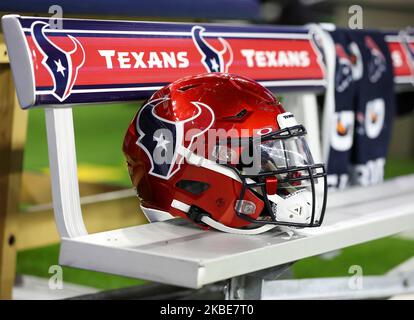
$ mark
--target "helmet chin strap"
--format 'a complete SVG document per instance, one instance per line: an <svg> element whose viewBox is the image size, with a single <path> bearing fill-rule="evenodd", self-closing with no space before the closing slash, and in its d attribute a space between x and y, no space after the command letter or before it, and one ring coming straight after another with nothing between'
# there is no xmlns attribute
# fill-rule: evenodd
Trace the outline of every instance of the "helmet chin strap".
<svg viewBox="0 0 414 320"><path fill-rule="evenodd" d="M263 233L268 231L276 227L276 225L267 224L253 229L241 229L229 227L207 216L203 216L201 219L202 222L211 227L217 230L224 232L233 234L248 235L255 235ZM178 200L174 199L171 204L171 208L172 207L181 211L188 213L190 209L190 206Z"/></svg>
<svg viewBox="0 0 414 320"><path fill-rule="evenodd" d="M240 229L236 228L228 227L218 222L207 216L203 216L205 217L202 217L201 221L213 228L220 231L228 233L244 235L255 235L263 233L268 231L276 227L276 225L269 225L271 224L264 225L260 227L251 229Z"/></svg>

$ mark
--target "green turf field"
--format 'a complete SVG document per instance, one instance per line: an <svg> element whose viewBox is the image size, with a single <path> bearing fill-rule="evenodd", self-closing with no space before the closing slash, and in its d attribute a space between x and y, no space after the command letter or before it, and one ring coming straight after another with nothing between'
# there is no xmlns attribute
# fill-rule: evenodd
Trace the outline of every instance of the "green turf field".
<svg viewBox="0 0 414 320"><path fill-rule="evenodd" d="M76 142L77 158L79 166L93 169L90 167L105 168L112 168L111 173L118 172L118 176L112 175L109 181L129 187L129 180L121 148L125 132L127 127L137 110L136 104L122 104L120 105L111 105L95 107L89 106L85 108L79 107L74 109L74 119ZM44 110L29 110L29 122L26 148L24 158L24 166L26 170L45 171L48 167L48 160ZM107 181L106 176L101 179Z"/></svg>
<svg viewBox="0 0 414 320"><path fill-rule="evenodd" d="M109 182L129 187L129 179L121 150L121 146L126 128L136 111L136 104L123 104L116 107L110 106L79 108L74 110L75 127L77 147L77 157L80 170L79 179ZM362 267L364 274L382 274L410 257L414 255L414 241L395 238L385 238L342 250L340 254L332 259L327 260L317 257L305 259L295 264L294 271L296 277L344 276L348 274L349 266L358 265ZM29 116L28 137L24 165L26 170L47 171L48 162L45 127L43 110L31 110ZM17 262L17 273L26 274L48 277L48 270L50 266L58 263L58 245L19 252ZM143 283L139 280L64 267L63 272L64 281L76 283L103 289L116 288ZM396 159L389 159L386 166L386 178L410 173L414 173L414 160Z"/></svg>

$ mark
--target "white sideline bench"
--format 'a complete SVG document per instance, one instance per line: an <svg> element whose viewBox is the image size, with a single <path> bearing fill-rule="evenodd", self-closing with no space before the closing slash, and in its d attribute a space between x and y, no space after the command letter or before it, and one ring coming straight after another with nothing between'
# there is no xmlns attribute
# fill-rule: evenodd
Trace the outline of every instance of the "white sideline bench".
<svg viewBox="0 0 414 320"><path fill-rule="evenodd" d="M314 229L310 228L297 230L292 234L276 229L260 235L252 236L231 235L214 231L204 231L183 220L179 219L92 234L87 233L82 217L79 194L74 131L71 104L59 103L47 101L45 107L50 168L52 180L53 202L56 222L61 238L60 263L67 266L133 277L191 288L199 288L205 285L292 262L305 258L402 232L414 228L414 175L396 178L377 186L356 188L329 194L327 211L324 226ZM27 79L27 74L31 73L34 81L31 58L18 16L11 16L3 25L19 98L25 108L39 104L36 84ZM317 159L321 159L316 96L309 87L304 89L301 82L295 94L288 95L285 108L296 113L310 132L311 147ZM96 102L107 101L100 98ZM18 81L24 78L23 84Z"/></svg>
<svg viewBox="0 0 414 320"><path fill-rule="evenodd" d="M63 265L123 275L192 288L199 288L207 284L279 265L401 232L414 226L414 207L411 203L414 191L414 175L390 180L379 186L367 188L357 188L330 195L325 223L321 228L299 230L291 237L285 233L275 230L256 236L248 236L232 235L214 231L204 231L181 219L177 219L71 238L62 238L60 261ZM366 196L360 197L362 191Z"/></svg>

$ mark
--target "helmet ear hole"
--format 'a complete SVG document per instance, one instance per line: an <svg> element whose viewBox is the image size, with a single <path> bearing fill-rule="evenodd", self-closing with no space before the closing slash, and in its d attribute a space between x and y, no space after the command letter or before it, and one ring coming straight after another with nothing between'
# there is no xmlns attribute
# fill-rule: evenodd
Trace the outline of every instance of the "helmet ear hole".
<svg viewBox="0 0 414 320"><path fill-rule="evenodd" d="M202 193L207 190L210 186L209 184L201 181L187 180L181 180L176 183L176 187L177 187L191 193L195 195L198 195Z"/></svg>

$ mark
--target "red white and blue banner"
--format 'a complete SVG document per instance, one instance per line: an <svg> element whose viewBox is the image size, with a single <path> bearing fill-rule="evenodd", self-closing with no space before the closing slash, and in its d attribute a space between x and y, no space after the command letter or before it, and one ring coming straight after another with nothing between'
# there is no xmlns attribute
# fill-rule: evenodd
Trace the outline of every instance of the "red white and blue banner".
<svg viewBox="0 0 414 320"><path fill-rule="evenodd" d="M47 19L15 16L6 16L3 20L3 28L10 54L13 72L22 77L33 77L33 88L24 88L33 92L34 96L23 107L34 105L79 103L135 100L148 97L151 92L181 77L208 72L227 72L246 76L257 80L267 87L290 88L319 88L325 86L323 62L306 29L301 27L274 27L236 26L209 24L191 24L110 21L63 19L63 29L51 29ZM30 63L23 64L15 59L12 50L27 53ZM20 30L22 35L21 39L11 35L19 34ZM29 70L18 70L30 66Z"/></svg>
<svg viewBox="0 0 414 320"><path fill-rule="evenodd" d="M322 56L306 27L244 26L204 24L136 22L63 19L63 29L51 29L48 18L28 17L9 15L2 18L2 24L20 102L23 108L39 105L85 103L136 100L147 98L152 92L181 77L208 72L227 72L252 78L264 85L279 90L309 90L320 89L325 86L325 74ZM407 53L407 46L398 34L387 36L393 59L397 83L411 82L414 76L413 65L414 58ZM414 41L407 45L412 48Z"/></svg>

